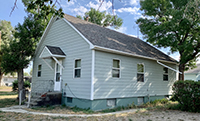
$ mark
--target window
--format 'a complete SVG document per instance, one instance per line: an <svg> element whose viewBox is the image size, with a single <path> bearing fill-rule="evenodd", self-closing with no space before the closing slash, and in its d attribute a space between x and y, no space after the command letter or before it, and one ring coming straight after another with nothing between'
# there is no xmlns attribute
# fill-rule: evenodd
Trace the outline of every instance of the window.
<svg viewBox="0 0 200 121"><path fill-rule="evenodd" d="M144 104L144 97L138 97L138 105L140 105Z"/></svg>
<svg viewBox="0 0 200 121"><path fill-rule="evenodd" d="M67 97L67 101L68 103L72 103L72 97Z"/></svg>
<svg viewBox="0 0 200 121"><path fill-rule="evenodd" d="M116 99L107 99L107 105L108 107L112 107L116 106Z"/></svg>
<svg viewBox="0 0 200 121"><path fill-rule="evenodd" d="M168 81L168 68L164 67L163 70L163 81Z"/></svg>
<svg viewBox="0 0 200 121"><path fill-rule="evenodd" d="M76 78L80 78L81 76L81 59L77 59L76 61L75 59L75 63L74 76Z"/></svg>
<svg viewBox="0 0 200 121"><path fill-rule="evenodd" d="M38 65L38 71L37 76L40 77L41 77L41 73L42 65Z"/></svg>
<svg viewBox="0 0 200 121"><path fill-rule="evenodd" d="M112 77L114 77L119 78L120 76L120 60L113 59L113 63L112 72Z"/></svg>
<svg viewBox="0 0 200 121"><path fill-rule="evenodd" d="M56 82L59 82L60 80L60 68L58 62L56 65Z"/></svg>
<svg viewBox="0 0 200 121"><path fill-rule="evenodd" d="M142 64L137 64L137 81L140 82L144 82L144 65Z"/></svg>

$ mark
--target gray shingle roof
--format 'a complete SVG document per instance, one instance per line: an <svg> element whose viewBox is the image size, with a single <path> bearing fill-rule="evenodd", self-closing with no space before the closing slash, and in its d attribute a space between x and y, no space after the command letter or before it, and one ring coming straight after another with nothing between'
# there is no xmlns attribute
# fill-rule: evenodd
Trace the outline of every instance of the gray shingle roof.
<svg viewBox="0 0 200 121"><path fill-rule="evenodd" d="M129 53L131 54L143 56L157 59L162 60L174 62L178 62L176 60L170 57L152 46L145 42L139 39L122 33L106 28L100 26L86 21L80 19L69 15L67 15L65 13L64 18L68 21L84 36L94 45L98 46L112 49L120 51Z"/></svg>
<svg viewBox="0 0 200 121"><path fill-rule="evenodd" d="M61 55L66 56L64 52L62 51L60 47L50 46L46 46L52 54L57 55Z"/></svg>
<svg viewBox="0 0 200 121"><path fill-rule="evenodd" d="M191 69L187 71L183 72L186 74L193 73L197 73L195 74L200 73L200 64L197 64L197 68L195 68L191 70Z"/></svg>

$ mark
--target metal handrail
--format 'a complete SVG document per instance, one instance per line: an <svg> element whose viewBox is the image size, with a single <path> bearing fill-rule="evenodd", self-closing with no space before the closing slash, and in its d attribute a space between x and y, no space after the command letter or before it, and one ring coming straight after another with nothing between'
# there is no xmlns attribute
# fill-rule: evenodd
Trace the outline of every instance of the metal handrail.
<svg viewBox="0 0 200 121"><path fill-rule="evenodd" d="M52 87L50 86L54 85L54 81L52 80L38 80L36 81L43 82L49 81L51 83L47 83L50 85L48 85L45 83L46 84L36 83L36 85L34 85L34 89L35 87L36 89L32 90L33 86L34 83L31 83L31 90L29 92L28 104L27 107L30 107L31 95L31 93L38 93L38 90L37 89L41 89L41 88L45 90L41 90L43 91L40 90L39 94L40 92L40 95L44 95L45 93L50 91L51 90L46 90L47 89L43 87L45 86ZM36 98L38 99L41 97Z"/></svg>

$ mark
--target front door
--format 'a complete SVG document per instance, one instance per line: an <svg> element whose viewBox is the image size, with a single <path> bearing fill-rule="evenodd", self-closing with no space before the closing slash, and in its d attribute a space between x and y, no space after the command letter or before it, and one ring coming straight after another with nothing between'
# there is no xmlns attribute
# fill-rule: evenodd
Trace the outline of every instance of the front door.
<svg viewBox="0 0 200 121"><path fill-rule="evenodd" d="M56 61L55 64L55 74L54 83L55 81L54 86L54 91L61 91L61 81L62 69L58 63ZM58 61L60 62L61 65L62 63L62 61Z"/></svg>

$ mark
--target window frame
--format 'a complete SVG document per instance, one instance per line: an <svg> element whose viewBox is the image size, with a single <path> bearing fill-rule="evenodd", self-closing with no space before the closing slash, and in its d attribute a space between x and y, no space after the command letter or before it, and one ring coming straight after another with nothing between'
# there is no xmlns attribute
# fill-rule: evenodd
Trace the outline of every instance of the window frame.
<svg viewBox="0 0 200 121"><path fill-rule="evenodd" d="M117 58L113 58L112 61L112 78L121 78L121 60ZM113 67L113 62L114 60L118 60L119 62L119 68ZM119 70L119 77L113 77L113 72L114 68L115 70Z"/></svg>
<svg viewBox="0 0 200 121"><path fill-rule="evenodd" d="M137 63L137 67L135 68L137 68L137 72L136 76L137 78L137 82L144 82L145 80L145 64L143 63ZM143 72L138 72L138 65L143 65ZM143 81L138 81L138 74L143 74Z"/></svg>
<svg viewBox="0 0 200 121"><path fill-rule="evenodd" d="M37 69L37 77L40 77L41 77L42 68L42 64L38 64ZM41 66L41 69L39 71L39 66ZM39 72L40 72L40 76L39 76Z"/></svg>
<svg viewBox="0 0 200 121"><path fill-rule="evenodd" d="M74 67L73 72L73 78L81 78L81 69L82 71L81 67L82 63L81 64L81 59L79 58L75 59L74 60L74 65L73 69ZM80 69L80 77L75 77L75 70L77 70ZM76 69L75 65L76 67L76 60L80 60L80 67L77 67Z"/></svg>
<svg viewBox="0 0 200 121"><path fill-rule="evenodd" d="M117 104L117 102L116 98L109 98L111 99L107 99L106 102L107 107L115 107ZM113 102L113 106L112 104Z"/></svg>
<svg viewBox="0 0 200 121"><path fill-rule="evenodd" d="M165 67L163 67L163 81L169 81L169 69ZM164 76L167 76L167 80L164 80ZM166 68L167 69L167 73L165 73L164 69Z"/></svg>

